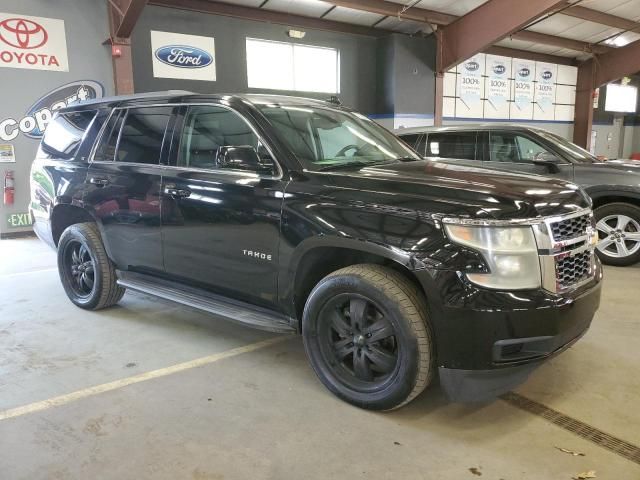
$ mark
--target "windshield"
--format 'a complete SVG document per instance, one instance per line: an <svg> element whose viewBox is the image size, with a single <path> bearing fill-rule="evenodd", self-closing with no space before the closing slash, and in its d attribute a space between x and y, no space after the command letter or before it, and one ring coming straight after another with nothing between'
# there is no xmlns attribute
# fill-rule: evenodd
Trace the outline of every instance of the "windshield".
<svg viewBox="0 0 640 480"><path fill-rule="evenodd" d="M598 159L586 150L572 143L560 136L544 131L538 131L540 136L551 142L559 148L575 162L588 163L598 162Z"/></svg>
<svg viewBox="0 0 640 480"><path fill-rule="evenodd" d="M421 159L416 153L393 135L363 115L322 106L294 106L267 104L257 106L270 122L283 142L288 146L306 168L314 170L320 170L356 166L376 165L401 161Z"/></svg>

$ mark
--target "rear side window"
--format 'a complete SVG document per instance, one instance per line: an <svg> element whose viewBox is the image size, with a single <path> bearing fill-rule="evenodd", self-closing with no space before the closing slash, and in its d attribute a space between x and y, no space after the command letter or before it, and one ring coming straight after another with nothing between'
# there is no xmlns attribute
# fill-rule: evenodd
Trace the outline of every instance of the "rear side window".
<svg viewBox="0 0 640 480"><path fill-rule="evenodd" d="M150 164L159 164L164 135L172 112L172 107L166 107L150 107L131 109L126 114L121 131L115 159L119 162Z"/></svg>
<svg viewBox="0 0 640 480"><path fill-rule="evenodd" d="M41 143L41 153L46 157L51 157L63 159L72 159L77 153L85 133L98 112L95 110L82 111L59 113L46 128L44 136Z"/></svg>
<svg viewBox="0 0 640 480"><path fill-rule="evenodd" d="M147 107L133 108L126 110L115 110L104 129L101 139L94 156L95 161L112 161L155 165L159 164L165 134L173 109L170 105L159 107Z"/></svg>
<svg viewBox="0 0 640 480"><path fill-rule="evenodd" d="M435 132L428 135L426 150L426 156L457 159L476 160L476 132Z"/></svg>
<svg viewBox="0 0 640 480"><path fill-rule="evenodd" d="M115 110L105 126L99 143L96 149L93 160L96 161L113 161L115 157L115 153L121 125L121 122L126 112L123 110Z"/></svg>

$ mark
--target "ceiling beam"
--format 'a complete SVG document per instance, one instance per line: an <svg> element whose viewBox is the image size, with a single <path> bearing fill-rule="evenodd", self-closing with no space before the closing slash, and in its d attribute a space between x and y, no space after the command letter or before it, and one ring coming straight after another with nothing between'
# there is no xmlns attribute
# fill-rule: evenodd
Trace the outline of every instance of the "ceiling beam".
<svg viewBox="0 0 640 480"><path fill-rule="evenodd" d="M377 29L340 22L273 11L223 3L214 1L202 0L149 0L148 4L159 6L203 13L219 15L284 25L367 36L379 37L388 35L389 31L381 29Z"/></svg>
<svg viewBox="0 0 640 480"><path fill-rule="evenodd" d="M557 8L565 0L539 0L533 1L489 0L470 12L438 30L440 44L437 57L437 72L443 72L483 50L500 40L524 28L533 20Z"/></svg>
<svg viewBox="0 0 640 480"><path fill-rule="evenodd" d="M640 71L640 39L623 47L612 49L608 53L594 57L588 62L594 62L595 66L594 83L593 87L596 88L626 76L632 75Z"/></svg>
<svg viewBox="0 0 640 480"><path fill-rule="evenodd" d="M527 30L523 30L510 36L511 38L523 41L555 46L562 48L589 53L602 54L611 50L613 48L601 45L590 44L586 42L541 33Z"/></svg>
<svg viewBox="0 0 640 480"><path fill-rule="evenodd" d="M562 11L562 14L588 21L617 28L623 30L633 30L640 29L640 23L621 17L576 5L577 6L570 7Z"/></svg>
<svg viewBox="0 0 640 480"><path fill-rule="evenodd" d="M577 66L578 62L574 58L535 52L499 46L491 46L484 50L483 53L509 57L534 61L572 66Z"/></svg>
<svg viewBox="0 0 640 480"><path fill-rule="evenodd" d="M457 17L453 15L415 7L406 8L404 5L383 0L321 0L326 3L376 14L394 17L407 20L438 25L446 25L454 21Z"/></svg>
<svg viewBox="0 0 640 480"><path fill-rule="evenodd" d="M460 17L457 16L415 7L411 7L403 11L404 6L400 4L391 2L384 0L321 0L327 3L366 12L409 20L432 25L445 26L451 24ZM549 45L557 45L563 48L567 48L581 52L591 52L591 46L589 43L572 40L561 37L534 32L537 43L541 43ZM511 38L525 40L532 37L527 37L528 31L511 33ZM564 6L565 2L559 2L559 5ZM508 2L511 8L514 2ZM599 50L597 46L595 50Z"/></svg>
<svg viewBox="0 0 640 480"><path fill-rule="evenodd" d="M123 1L121 0L119 3L123 14L116 29L116 37L129 38L131 35L135 26L147 3L147 0L133 0Z"/></svg>

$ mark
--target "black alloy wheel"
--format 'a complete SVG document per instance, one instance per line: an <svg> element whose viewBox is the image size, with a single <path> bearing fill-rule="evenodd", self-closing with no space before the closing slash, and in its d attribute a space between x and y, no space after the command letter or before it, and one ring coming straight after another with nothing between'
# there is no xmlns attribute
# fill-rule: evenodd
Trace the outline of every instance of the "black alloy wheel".
<svg viewBox="0 0 640 480"><path fill-rule="evenodd" d="M78 241L71 241L66 244L63 254L63 264L64 272L69 280L69 285L78 297L85 298L91 295L95 285L95 263L89 251L83 244Z"/></svg>
<svg viewBox="0 0 640 480"><path fill-rule="evenodd" d="M398 346L393 325L372 300L356 294L343 294L335 297L326 304L320 313L322 324L326 326L319 332L321 349L326 362L333 367L334 374L353 389L365 392L378 389L396 372L398 365Z"/></svg>
<svg viewBox="0 0 640 480"><path fill-rule="evenodd" d="M337 270L323 278L313 289L306 301L302 322L302 332L305 350L312 368L324 385L338 397L358 407L375 410L392 410L410 402L429 385L435 369L435 355L427 306L422 290L406 276L385 266L373 264L357 264Z"/></svg>
<svg viewBox="0 0 640 480"><path fill-rule="evenodd" d="M76 305L84 309L97 310L111 306L117 303L124 296L125 289L118 285L116 276L115 267L109 258L104 247L97 224L86 222L72 225L65 229L58 242L58 269L62 284L69 299Z"/></svg>

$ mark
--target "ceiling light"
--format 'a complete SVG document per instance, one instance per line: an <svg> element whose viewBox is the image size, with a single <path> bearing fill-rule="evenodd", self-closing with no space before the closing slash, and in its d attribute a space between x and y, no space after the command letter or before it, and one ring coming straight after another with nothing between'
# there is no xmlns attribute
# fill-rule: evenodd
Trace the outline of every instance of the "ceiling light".
<svg viewBox="0 0 640 480"><path fill-rule="evenodd" d="M621 35L605 40L605 44L611 45L617 47L623 47L630 43L630 41L625 38Z"/></svg>
<svg viewBox="0 0 640 480"><path fill-rule="evenodd" d="M301 39L306 35L306 32L297 30L295 30L291 29L287 31L287 34L290 38Z"/></svg>

